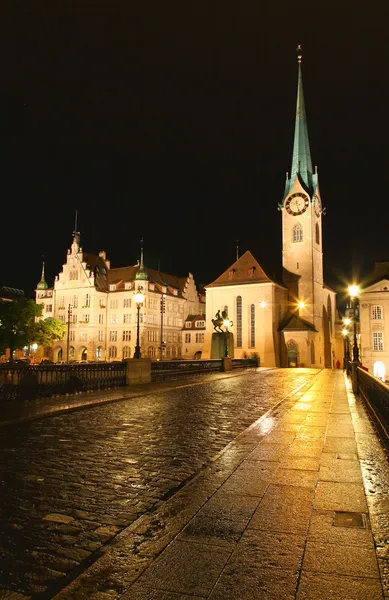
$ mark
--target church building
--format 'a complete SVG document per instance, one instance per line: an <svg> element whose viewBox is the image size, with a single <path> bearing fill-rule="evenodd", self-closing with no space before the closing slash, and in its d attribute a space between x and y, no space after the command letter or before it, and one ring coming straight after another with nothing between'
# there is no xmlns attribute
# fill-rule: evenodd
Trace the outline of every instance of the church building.
<svg viewBox="0 0 389 600"><path fill-rule="evenodd" d="M302 81L302 51L300 45L297 49L298 69L297 96L293 150L291 172L287 175L282 202L278 206L282 219L282 284L271 280L249 250L242 255L215 280L206 286L206 311L207 319L203 358L216 358L221 349L214 342L218 334L213 325L212 319L220 310L229 316L226 325L231 339L224 354L237 358L253 355L258 355L262 366L297 367L334 367L335 337L336 293L324 283L323 274L322 218L323 212L317 169L313 170L309 142Z"/></svg>

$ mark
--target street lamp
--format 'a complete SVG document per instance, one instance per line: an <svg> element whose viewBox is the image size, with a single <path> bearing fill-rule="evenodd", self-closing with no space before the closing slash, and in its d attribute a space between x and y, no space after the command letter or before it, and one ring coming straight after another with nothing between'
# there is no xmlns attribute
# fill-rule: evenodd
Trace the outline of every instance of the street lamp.
<svg viewBox="0 0 389 600"><path fill-rule="evenodd" d="M349 293L353 311L353 362L360 362L359 356L359 352L357 340L357 335L356 314L357 298L359 291L359 287L356 285L350 285L348 288Z"/></svg>
<svg viewBox="0 0 389 600"><path fill-rule="evenodd" d="M143 304L145 297L142 286L138 284L138 289L134 295L137 311L137 336L135 349L134 356L135 359L141 359L140 342L139 338L140 328L140 310Z"/></svg>
<svg viewBox="0 0 389 600"><path fill-rule="evenodd" d="M228 329L231 325L232 327L232 321L229 320L228 317L224 319L223 324L225 328L226 338L226 344L225 353L225 357L229 357L229 331Z"/></svg>
<svg viewBox="0 0 389 600"><path fill-rule="evenodd" d="M73 306L69 304L68 309L68 322L67 341L67 347L66 362L69 362L69 358L70 340L70 327L72 312Z"/></svg>

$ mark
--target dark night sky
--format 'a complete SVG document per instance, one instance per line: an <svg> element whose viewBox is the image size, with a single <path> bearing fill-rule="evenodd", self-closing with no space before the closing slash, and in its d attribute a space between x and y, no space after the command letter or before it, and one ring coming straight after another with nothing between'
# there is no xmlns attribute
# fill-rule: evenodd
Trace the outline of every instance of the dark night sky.
<svg viewBox="0 0 389 600"><path fill-rule="evenodd" d="M146 266L183 276L192 271L197 283L210 283L236 259L236 239L241 253L249 249L271 277L281 269L281 213L276 210L283 193L285 174L291 167L297 76L296 45L303 45L303 78L312 160L318 167L323 205L327 208L323 228L325 282L339 290L355 276L362 276L376 260L389 259L387 170L388 166L389 49L385 1L362 9L354 2L196 2L88 2L80 0L71 4L12 2L1 18L0 33L0 171L2 259L0 283L24 289L29 295L39 279L43 254L49 284L60 270L70 243L77 208L84 251L106 250L112 266L134 265L139 255L139 240L143 235Z"/></svg>

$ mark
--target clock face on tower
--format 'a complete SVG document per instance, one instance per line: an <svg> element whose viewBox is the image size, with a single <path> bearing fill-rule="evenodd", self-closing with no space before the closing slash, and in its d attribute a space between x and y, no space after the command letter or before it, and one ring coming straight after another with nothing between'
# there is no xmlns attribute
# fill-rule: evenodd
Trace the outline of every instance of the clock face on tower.
<svg viewBox="0 0 389 600"><path fill-rule="evenodd" d="M293 215L300 215L306 211L309 205L309 200L308 196L302 193L294 193L288 197L285 203L285 208L287 212Z"/></svg>
<svg viewBox="0 0 389 600"><path fill-rule="evenodd" d="M316 194L315 193L314 202L314 207L316 216L319 217L321 213L321 204L320 197Z"/></svg>

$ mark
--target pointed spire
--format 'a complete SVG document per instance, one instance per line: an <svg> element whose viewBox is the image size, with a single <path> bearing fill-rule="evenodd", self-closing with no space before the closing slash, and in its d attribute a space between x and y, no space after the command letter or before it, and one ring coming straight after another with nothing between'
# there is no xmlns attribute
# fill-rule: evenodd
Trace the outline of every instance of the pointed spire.
<svg viewBox="0 0 389 600"><path fill-rule="evenodd" d="M73 244L76 244L78 247L80 243L80 233L78 230L78 210L76 210L75 215L75 227L73 233Z"/></svg>
<svg viewBox="0 0 389 600"><path fill-rule="evenodd" d="M309 142L305 108L303 88L301 63L302 61L302 48L300 44L297 48L298 70L298 82L295 125L293 153L291 173L291 185L298 174L302 183L306 185L308 191L312 189L312 165Z"/></svg>
<svg viewBox="0 0 389 600"><path fill-rule="evenodd" d="M237 245L236 248L236 260L240 259L239 258L239 240L236 240Z"/></svg>
<svg viewBox="0 0 389 600"><path fill-rule="evenodd" d="M136 280L148 280L148 276L145 270L144 271L143 254L143 239L142 237L140 241L141 243L141 250L139 268L136 274L135 279Z"/></svg>
<svg viewBox="0 0 389 600"><path fill-rule="evenodd" d="M42 266L42 270L41 277L40 281L37 286L37 289L42 290L48 289L48 285L45 279L45 263L43 260Z"/></svg>

